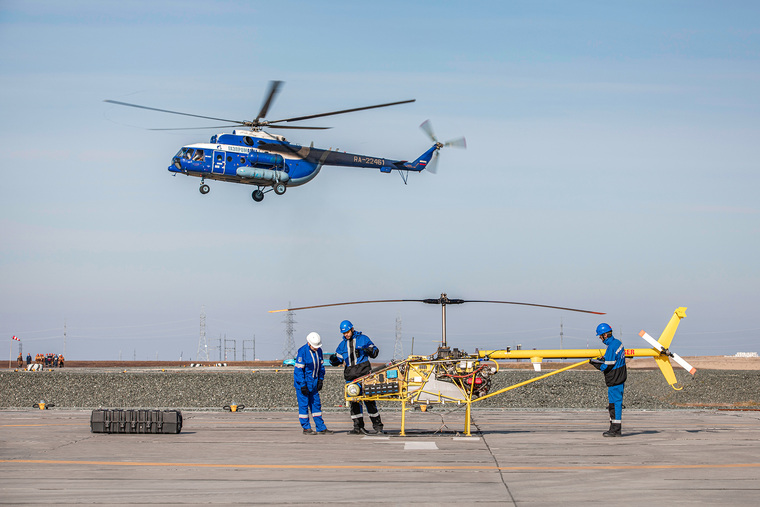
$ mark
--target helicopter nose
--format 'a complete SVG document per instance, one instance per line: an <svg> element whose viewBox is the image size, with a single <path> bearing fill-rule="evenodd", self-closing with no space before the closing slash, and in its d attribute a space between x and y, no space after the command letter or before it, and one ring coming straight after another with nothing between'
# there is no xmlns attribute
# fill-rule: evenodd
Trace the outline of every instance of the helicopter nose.
<svg viewBox="0 0 760 507"><path fill-rule="evenodd" d="M172 162L174 162L167 169L171 172L181 172L182 170L181 164L179 159L178 158L174 158Z"/></svg>

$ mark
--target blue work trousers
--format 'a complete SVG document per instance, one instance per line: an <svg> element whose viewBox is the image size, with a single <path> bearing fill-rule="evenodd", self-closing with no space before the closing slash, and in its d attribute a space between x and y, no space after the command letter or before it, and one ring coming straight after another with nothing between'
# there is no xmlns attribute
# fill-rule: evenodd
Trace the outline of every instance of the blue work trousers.
<svg viewBox="0 0 760 507"><path fill-rule="evenodd" d="M296 389L299 411L299 422L304 429L310 429L309 411L310 411L315 423L317 432L325 431L326 427L322 417L321 406L321 402L319 392L315 391L305 395L298 389Z"/></svg>
<svg viewBox="0 0 760 507"><path fill-rule="evenodd" d="M614 419L611 420L612 423L619 424L621 423L622 415L622 404L624 388L624 383L617 385L608 387L608 398L609 404L614 405Z"/></svg>

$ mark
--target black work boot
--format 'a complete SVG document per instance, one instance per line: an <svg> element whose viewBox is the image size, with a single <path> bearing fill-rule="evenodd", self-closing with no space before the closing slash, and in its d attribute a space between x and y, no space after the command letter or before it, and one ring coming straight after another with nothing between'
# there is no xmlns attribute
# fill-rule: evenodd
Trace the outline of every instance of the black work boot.
<svg viewBox="0 0 760 507"><path fill-rule="evenodd" d="M619 423L611 423L610 425L610 429L602 434L605 437L620 437L622 436L621 429L621 424Z"/></svg>
<svg viewBox="0 0 760 507"><path fill-rule="evenodd" d="M370 417L373 427L376 433L380 434L384 434L383 428L383 424L380 416L378 415L374 417Z"/></svg>
<svg viewBox="0 0 760 507"><path fill-rule="evenodd" d="M372 431L368 430L364 427L364 423L362 419L361 422L355 422L354 424L354 428L348 433L351 434L364 435L375 434L375 431Z"/></svg>

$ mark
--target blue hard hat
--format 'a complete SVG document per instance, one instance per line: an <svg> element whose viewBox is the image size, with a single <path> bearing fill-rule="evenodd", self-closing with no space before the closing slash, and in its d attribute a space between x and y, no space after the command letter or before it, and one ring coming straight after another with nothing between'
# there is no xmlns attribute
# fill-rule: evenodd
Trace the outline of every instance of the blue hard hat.
<svg viewBox="0 0 760 507"><path fill-rule="evenodd" d="M606 333L611 332L612 332L612 328L607 324L606 323L602 323L600 324L599 324L596 330L596 335L599 336Z"/></svg>
<svg viewBox="0 0 760 507"><path fill-rule="evenodd" d="M343 320L340 325L340 329L341 333L345 333L347 332L353 328L353 324L348 320Z"/></svg>

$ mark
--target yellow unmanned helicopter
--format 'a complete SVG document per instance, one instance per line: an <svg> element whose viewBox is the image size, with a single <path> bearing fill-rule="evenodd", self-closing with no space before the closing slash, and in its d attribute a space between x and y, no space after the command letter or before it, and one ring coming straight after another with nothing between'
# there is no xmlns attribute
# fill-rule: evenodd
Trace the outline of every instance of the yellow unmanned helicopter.
<svg viewBox="0 0 760 507"><path fill-rule="evenodd" d="M501 301L452 299L441 293L441 298L362 301L311 306L269 311L271 313L364 303L419 302L430 304L440 304L442 309L442 341L435 354L428 356L412 355L403 360L391 362L374 370L367 375L346 384L344 396L347 402L376 401L395 401L401 404L402 415L400 435L405 436L405 413L416 406L455 404L466 408L464 435L471 436L471 404L589 363L589 360L605 355L604 349L486 350L477 350L473 355L448 346L446 340L446 306L469 302L511 304L604 315L600 312L537 304ZM626 358L653 357L669 385L678 391L676 376L670 362L671 358L693 375L696 370L682 358L669 350L670 345L681 319L685 317L685 307L678 307L657 341L642 330L639 335L650 344L651 348L625 349ZM543 359L562 359L566 358L584 359L584 360L514 385L490 393L491 377L499 371L499 360L529 359L538 372Z"/></svg>

